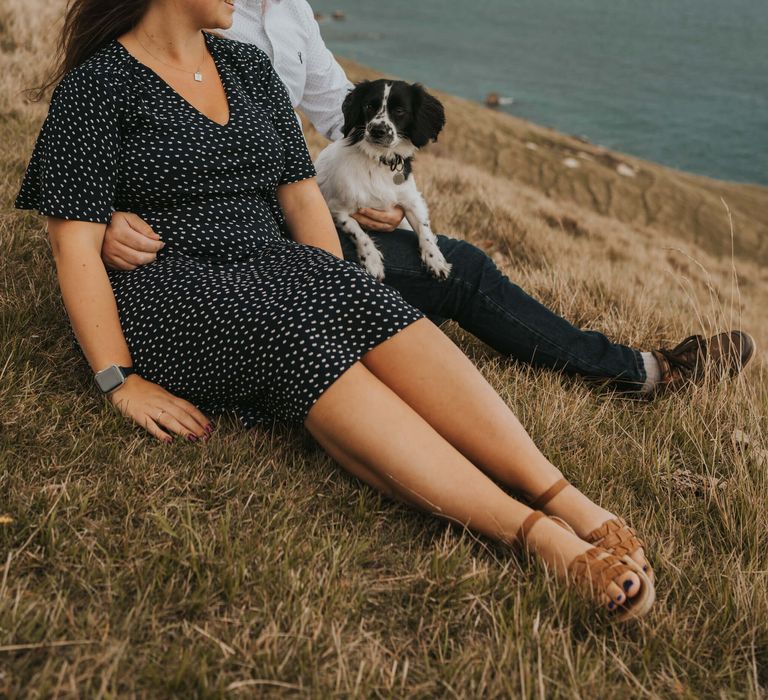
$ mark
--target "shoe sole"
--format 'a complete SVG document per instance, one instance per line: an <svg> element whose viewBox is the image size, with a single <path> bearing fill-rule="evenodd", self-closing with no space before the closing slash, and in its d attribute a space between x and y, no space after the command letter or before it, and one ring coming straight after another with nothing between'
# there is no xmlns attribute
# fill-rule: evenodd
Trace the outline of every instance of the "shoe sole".
<svg viewBox="0 0 768 700"><path fill-rule="evenodd" d="M749 344L748 353L746 357L742 359L739 370L734 373L734 376L736 376L743 371L753 358L756 353L757 344L753 336L750 334L742 331L743 336L747 339Z"/></svg>

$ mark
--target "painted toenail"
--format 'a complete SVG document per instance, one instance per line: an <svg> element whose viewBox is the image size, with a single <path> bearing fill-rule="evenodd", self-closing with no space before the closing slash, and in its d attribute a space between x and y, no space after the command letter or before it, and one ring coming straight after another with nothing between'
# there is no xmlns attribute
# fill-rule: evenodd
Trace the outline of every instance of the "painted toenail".
<svg viewBox="0 0 768 700"><path fill-rule="evenodd" d="M618 594L617 597L617 601L620 602L623 600L623 594Z"/></svg>
<svg viewBox="0 0 768 700"><path fill-rule="evenodd" d="M625 591L629 591L633 586L633 582L631 580L627 580L623 583L623 587Z"/></svg>
<svg viewBox="0 0 768 700"><path fill-rule="evenodd" d="M648 567L647 563L646 565L643 565L643 571L646 572L647 572L649 567Z"/></svg>
<svg viewBox="0 0 768 700"><path fill-rule="evenodd" d="M608 605L609 610L610 609L613 609L615 606L615 604L612 600Z"/></svg>

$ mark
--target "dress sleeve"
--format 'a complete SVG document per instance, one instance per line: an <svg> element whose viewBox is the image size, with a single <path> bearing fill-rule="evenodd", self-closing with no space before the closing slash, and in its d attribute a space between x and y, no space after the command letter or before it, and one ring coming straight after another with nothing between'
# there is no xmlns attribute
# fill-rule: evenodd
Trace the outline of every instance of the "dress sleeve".
<svg viewBox="0 0 768 700"><path fill-rule="evenodd" d="M16 208L37 210L40 214L59 218L109 224L113 210L120 150L120 118L116 95L116 83L107 76L90 75L76 69L65 77L54 91L48 114L38 138L15 204Z"/></svg>
<svg viewBox="0 0 768 700"><path fill-rule="evenodd" d="M262 79L270 109L274 126L283 143L285 151L285 159L284 168L278 184L287 184L316 176L316 172L311 159L298 117L294 111L286 88L274 69L266 54L260 52L262 67Z"/></svg>

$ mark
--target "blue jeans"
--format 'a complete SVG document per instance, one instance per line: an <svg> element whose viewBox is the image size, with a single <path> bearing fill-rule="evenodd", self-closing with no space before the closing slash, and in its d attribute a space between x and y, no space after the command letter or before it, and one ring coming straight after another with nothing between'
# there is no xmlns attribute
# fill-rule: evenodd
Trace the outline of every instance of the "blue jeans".
<svg viewBox="0 0 768 700"><path fill-rule="evenodd" d="M438 236L439 247L453 267L448 280L438 281L427 272L420 260L417 237L412 231L398 229L392 232L369 233L384 256L386 283L399 291L402 297L437 323L450 319L502 354L531 365L602 380L609 380L621 390L638 390L647 378L642 358L637 350L612 342L600 332L581 330L547 308L509 280L482 250L464 241ZM339 233L346 260L357 261L356 251L349 236Z"/></svg>

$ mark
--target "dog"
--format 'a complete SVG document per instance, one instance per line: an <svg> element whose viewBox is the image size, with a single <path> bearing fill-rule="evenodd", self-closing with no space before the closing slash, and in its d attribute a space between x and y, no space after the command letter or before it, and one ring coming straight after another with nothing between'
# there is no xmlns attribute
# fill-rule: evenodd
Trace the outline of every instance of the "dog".
<svg viewBox="0 0 768 700"><path fill-rule="evenodd" d="M327 146L320 154L315 164L318 184L337 225L354 240L359 262L375 279L382 280L386 274L383 257L371 238L351 215L363 207L387 209L398 203L404 210L406 219L418 237L421 259L430 273L439 279L448 278L452 267L444 258L430 225L428 208L416 186L412 172L412 160L417 151L431 141L435 141L446 122L443 105L419 84L381 79L358 83L347 95L342 106L344 119L343 138Z"/></svg>

